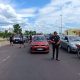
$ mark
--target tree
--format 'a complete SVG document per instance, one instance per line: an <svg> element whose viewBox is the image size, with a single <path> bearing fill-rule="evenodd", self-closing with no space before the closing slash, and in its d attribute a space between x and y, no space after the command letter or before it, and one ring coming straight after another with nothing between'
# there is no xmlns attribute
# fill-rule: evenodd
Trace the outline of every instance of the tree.
<svg viewBox="0 0 80 80"><path fill-rule="evenodd" d="M14 33L18 34L22 33L22 30L20 26L18 25L20 24L15 24L14 26L13 24L14 32Z"/></svg>
<svg viewBox="0 0 80 80"><path fill-rule="evenodd" d="M36 31L33 31L33 35L37 34L36 33Z"/></svg>
<svg viewBox="0 0 80 80"><path fill-rule="evenodd" d="M4 32L0 32L0 37L3 37L4 36Z"/></svg>
<svg viewBox="0 0 80 80"><path fill-rule="evenodd" d="M4 38L7 38L8 36L8 30L5 30L4 34L3 35Z"/></svg>
<svg viewBox="0 0 80 80"><path fill-rule="evenodd" d="M24 34L27 35L29 35L29 31L26 30Z"/></svg>
<svg viewBox="0 0 80 80"><path fill-rule="evenodd" d="M27 35L35 35L36 33L36 31L28 31L26 29L24 34Z"/></svg>

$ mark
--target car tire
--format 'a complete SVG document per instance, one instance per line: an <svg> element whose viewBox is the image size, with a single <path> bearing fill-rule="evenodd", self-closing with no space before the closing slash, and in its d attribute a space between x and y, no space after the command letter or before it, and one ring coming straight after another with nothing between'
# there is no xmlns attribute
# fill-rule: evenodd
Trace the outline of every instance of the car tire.
<svg viewBox="0 0 80 80"><path fill-rule="evenodd" d="M80 59L80 49L77 53L77 55Z"/></svg>
<svg viewBox="0 0 80 80"><path fill-rule="evenodd" d="M67 50L68 51L66 52L71 53L71 49L68 45Z"/></svg>

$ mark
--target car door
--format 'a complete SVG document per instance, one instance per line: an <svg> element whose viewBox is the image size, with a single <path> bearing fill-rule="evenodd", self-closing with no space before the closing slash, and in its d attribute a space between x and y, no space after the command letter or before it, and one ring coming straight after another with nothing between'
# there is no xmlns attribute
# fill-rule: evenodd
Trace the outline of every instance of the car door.
<svg viewBox="0 0 80 80"><path fill-rule="evenodd" d="M65 48L65 44L64 46L65 42L65 37L62 37L61 40L61 47L64 48Z"/></svg>
<svg viewBox="0 0 80 80"><path fill-rule="evenodd" d="M67 49L69 42L68 36L65 36L64 41L64 48Z"/></svg>

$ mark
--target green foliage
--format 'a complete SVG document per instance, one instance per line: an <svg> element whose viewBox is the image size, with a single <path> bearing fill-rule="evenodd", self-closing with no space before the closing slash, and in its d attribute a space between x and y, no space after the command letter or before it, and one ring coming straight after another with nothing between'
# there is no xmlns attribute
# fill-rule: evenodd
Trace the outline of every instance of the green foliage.
<svg viewBox="0 0 80 80"><path fill-rule="evenodd" d="M14 32L14 33L18 34L22 33L22 30L19 24L15 24L14 26L13 24Z"/></svg>
<svg viewBox="0 0 80 80"><path fill-rule="evenodd" d="M0 37L5 38L11 37L9 36L13 33L11 33L6 30L4 31L6 32L0 32Z"/></svg>
<svg viewBox="0 0 80 80"><path fill-rule="evenodd" d="M36 31L28 31L26 30L24 34L27 35L35 35L36 33Z"/></svg>

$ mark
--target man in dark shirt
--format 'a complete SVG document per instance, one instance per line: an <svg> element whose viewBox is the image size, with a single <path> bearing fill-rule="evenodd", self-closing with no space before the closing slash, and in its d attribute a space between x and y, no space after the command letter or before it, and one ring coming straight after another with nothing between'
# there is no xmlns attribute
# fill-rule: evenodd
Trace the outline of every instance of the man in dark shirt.
<svg viewBox="0 0 80 80"><path fill-rule="evenodd" d="M9 41L10 39L10 46L13 46L13 34L11 35Z"/></svg>
<svg viewBox="0 0 80 80"><path fill-rule="evenodd" d="M23 39L23 34L21 32L20 37L20 47L19 47L20 49L23 45L25 47L24 43L25 41Z"/></svg>
<svg viewBox="0 0 80 80"><path fill-rule="evenodd" d="M54 33L50 38L52 44L53 54L52 60L53 58L54 60L55 51L56 49L56 60L59 61L60 61L58 58L59 49L60 41L60 37L58 36L56 30Z"/></svg>

